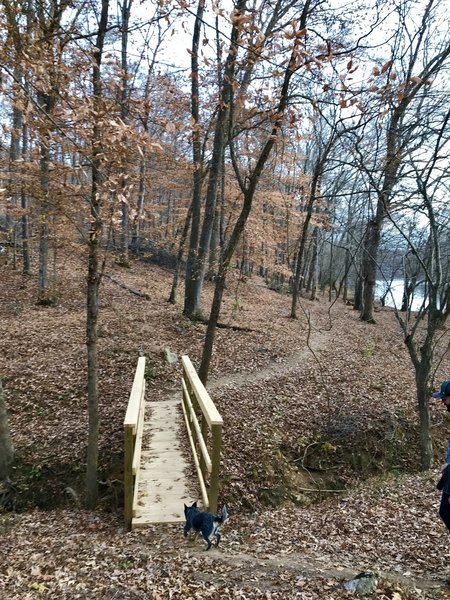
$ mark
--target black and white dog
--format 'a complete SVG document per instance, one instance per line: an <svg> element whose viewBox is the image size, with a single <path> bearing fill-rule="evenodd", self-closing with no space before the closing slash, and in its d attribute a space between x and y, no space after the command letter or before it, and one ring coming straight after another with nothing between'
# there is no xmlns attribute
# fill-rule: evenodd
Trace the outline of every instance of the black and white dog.
<svg viewBox="0 0 450 600"><path fill-rule="evenodd" d="M197 502L195 502L190 506L184 505L184 512L186 520L184 528L184 536L187 537L189 531L192 529L196 532L201 534L208 545L206 550L209 550L212 544L211 539L214 535L216 539L216 546L218 546L221 538L219 530L219 525L224 523L228 518L228 513L226 505L224 504L220 512L220 516L216 516L209 512L200 511L197 507Z"/></svg>

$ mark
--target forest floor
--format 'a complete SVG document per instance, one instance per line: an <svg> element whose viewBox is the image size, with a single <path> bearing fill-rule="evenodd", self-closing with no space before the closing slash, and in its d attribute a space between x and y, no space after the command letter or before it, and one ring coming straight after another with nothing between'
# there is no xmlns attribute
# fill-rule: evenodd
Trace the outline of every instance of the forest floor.
<svg viewBox="0 0 450 600"><path fill-rule="evenodd" d="M81 509L87 428L86 402L85 271L71 256L58 275L58 303L51 307L35 306L36 282L5 265L0 279L2 348L0 366L17 458L10 499L17 511L0 513L0 598L7 600L35 598L106 600L268 598L277 599L338 600L355 596L341 584L362 572L376 573L377 585L367 597L393 600L450 597L442 581L450 575L448 535L438 516L439 493L434 489L439 467L420 474L414 373L392 310L379 308L376 325L361 323L352 307L321 295L318 301L302 300L298 320L289 319L290 297L271 291L257 275L241 282L235 273L230 277L220 321L229 327L218 329L208 388L224 419L221 502L227 502L231 518L223 528L221 546L206 552L201 538L184 540L181 526L156 526L125 533L122 520L122 425L138 355L147 355L148 398L161 401L179 392L180 362L172 365L163 360L165 347L179 355L187 354L198 367L206 326L183 319L180 305L168 304L172 273L153 265L135 262L126 270L110 262L101 292L99 355L101 412L100 453L100 508L94 514ZM432 429L439 466L450 428L449 418L438 403L431 406ZM436 383L450 372L450 360L444 357L436 373ZM208 307L213 288L206 284L203 306ZM439 344L448 344L448 331L443 329ZM134 294L116 282L146 294L147 298Z"/></svg>

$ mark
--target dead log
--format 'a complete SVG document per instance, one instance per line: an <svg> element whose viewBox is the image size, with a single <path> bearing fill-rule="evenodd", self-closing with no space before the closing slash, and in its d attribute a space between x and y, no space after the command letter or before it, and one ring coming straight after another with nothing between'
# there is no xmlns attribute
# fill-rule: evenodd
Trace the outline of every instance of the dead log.
<svg viewBox="0 0 450 600"><path fill-rule="evenodd" d="M130 287L114 278L114 277L108 274L105 273L102 275L120 287L137 296L143 298L147 300L150 300L150 296L148 294L141 292L140 291Z"/></svg>
<svg viewBox="0 0 450 600"><path fill-rule="evenodd" d="M235 325L218 322L216 326L217 328L230 329L236 331L249 332L253 332L256 331L252 329L247 327L242 327ZM205 325L208 325L208 321L205 319L200 318L196 317L195 321Z"/></svg>

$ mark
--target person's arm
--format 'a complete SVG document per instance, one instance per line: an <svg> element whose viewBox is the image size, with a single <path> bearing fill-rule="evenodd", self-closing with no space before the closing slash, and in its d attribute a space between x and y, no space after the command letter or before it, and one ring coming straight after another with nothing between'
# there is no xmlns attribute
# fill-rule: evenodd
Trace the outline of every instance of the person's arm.
<svg viewBox="0 0 450 600"><path fill-rule="evenodd" d="M442 468L443 471L446 467L446 466L450 464L450 439L449 441L445 457L445 463Z"/></svg>
<svg viewBox="0 0 450 600"><path fill-rule="evenodd" d="M445 462L442 466L440 471L444 471L449 464L450 466L450 438L449 440L445 456Z"/></svg>

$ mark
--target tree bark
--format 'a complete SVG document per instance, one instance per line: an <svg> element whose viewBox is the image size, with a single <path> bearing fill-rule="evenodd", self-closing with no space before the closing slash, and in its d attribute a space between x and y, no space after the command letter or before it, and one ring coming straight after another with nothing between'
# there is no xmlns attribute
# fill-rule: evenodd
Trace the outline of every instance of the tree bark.
<svg viewBox="0 0 450 600"><path fill-rule="evenodd" d="M357 275L354 290L354 300L353 309L356 310L361 311L363 303L362 297L363 293L363 283L362 278L358 273Z"/></svg>
<svg viewBox="0 0 450 600"><path fill-rule="evenodd" d="M101 206L99 197L100 185L102 181L101 166L101 132L97 121L94 121L92 133L92 185L90 203L91 220L88 245L87 304L86 332L87 336L88 402L88 436L86 478L86 508L95 509L98 499L98 457L99 415L98 404L99 398L97 342L98 337L99 291L101 276L99 265L99 246L103 224L100 213ZM94 114L99 115L102 102L101 62L108 19L109 0L102 0L101 14L95 49L93 55L94 61L92 75L93 101Z"/></svg>
<svg viewBox="0 0 450 600"><path fill-rule="evenodd" d="M179 245L177 256L177 261L174 274L170 295L168 301L173 304L175 304L177 300L177 293L179 277L181 270L183 255L186 241L190 225L192 218L192 204L191 204L187 213L184 226Z"/></svg>
<svg viewBox="0 0 450 600"><path fill-rule="evenodd" d="M19 204L19 195L17 189L17 184L18 176L17 169L21 155L20 150L21 132L23 124L23 111L17 105L17 97L13 107L12 128L11 133L9 159L9 176L8 181L9 195L11 199L11 207L17 208ZM17 220L15 214L11 214L9 209L7 209L6 218L6 226L9 238L13 245L13 268L17 268L16 259L17 231ZM22 77L21 70L16 67L14 71L14 77L15 81L21 81ZM15 96L18 94L16 90Z"/></svg>
<svg viewBox="0 0 450 600"><path fill-rule="evenodd" d="M423 470L429 469L433 464L434 457L433 452L433 447L430 428L429 396L427 383L430 377L431 365L427 369L427 365L423 365L416 373L416 384L419 414L419 431L421 462L421 466Z"/></svg>
<svg viewBox="0 0 450 600"><path fill-rule="evenodd" d="M318 246L319 228L315 227L313 231L311 240L312 246L312 254L310 268L309 278L307 287L307 291L310 292L310 299L315 301L317 293L317 280L318 258Z"/></svg>
<svg viewBox="0 0 450 600"><path fill-rule="evenodd" d="M122 73L120 106L121 106L120 112L122 121L126 123L129 113L129 92L128 69L128 43L129 23L131 7L133 0L122 0L121 11L122 18L121 29L121 65ZM127 165L121 164L122 173L120 185L122 198L121 205L122 216L121 223L121 253L120 262L122 266L129 267L129 231L130 227L129 220L129 203L126 197L128 193L127 186Z"/></svg>
<svg viewBox="0 0 450 600"><path fill-rule="evenodd" d="M373 312L377 269L377 258L381 235L382 224L384 211L383 208L383 202L379 201L376 215L368 224L366 229L362 268L362 280L363 284L362 295L362 307L360 319L369 323L375 323Z"/></svg>
<svg viewBox="0 0 450 600"><path fill-rule="evenodd" d="M136 216L133 222L132 231L131 247L132 251L135 255L140 255L141 237L141 219L144 210L145 188L146 159L147 153L145 147L143 150L144 157L140 159L139 170L138 198Z"/></svg>
<svg viewBox="0 0 450 600"><path fill-rule="evenodd" d="M24 184L22 182L21 191L21 206L22 210L21 225L22 251L23 268L22 270L24 275L31 275L31 270L30 248L29 239L29 221L27 211L28 213L28 200ZM28 125L24 124L22 126L22 156L24 164L28 159L28 148L29 144L28 129Z"/></svg>
<svg viewBox="0 0 450 600"><path fill-rule="evenodd" d="M185 292L183 314L190 318L194 317L198 311L199 303L198 279L200 276L198 258L198 247L200 231L201 202L203 173L203 161L201 139L199 104L199 54L200 34L205 4L205 0L199 0L192 41L191 66L191 114L193 123L192 140L193 164L193 195L190 209L191 215L191 230L186 268L185 283Z"/></svg>
<svg viewBox="0 0 450 600"><path fill-rule="evenodd" d="M14 457L14 450L8 422L7 412L1 380L0 381L0 481L9 477Z"/></svg>
<svg viewBox="0 0 450 600"><path fill-rule="evenodd" d="M46 304L52 301L49 295L48 270L49 238L49 212L50 208L49 199L49 191L50 139L50 134L45 134L40 146L40 178L41 202L39 220L39 262L38 285L38 298L37 300L39 304ZM44 100L43 106L46 114L50 114L50 104Z"/></svg>
<svg viewBox="0 0 450 600"><path fill-rule="evenodd" d="M218 274L216 278L214 293L202 355L201 364L199 370L199 376L204 385L206 385L209 371L216 329L220 314L221 305L225 286L226 276L230 262L233 256L251 210L252 203L257 181L258 180L269 154L267 154L257 179L251 182L252 186L244 195L244 200L241 212L236 222L229 240L225 248L220 264Z"/></svg>

